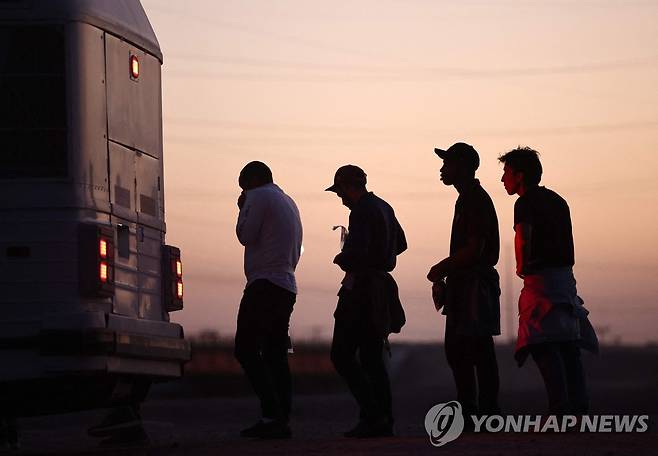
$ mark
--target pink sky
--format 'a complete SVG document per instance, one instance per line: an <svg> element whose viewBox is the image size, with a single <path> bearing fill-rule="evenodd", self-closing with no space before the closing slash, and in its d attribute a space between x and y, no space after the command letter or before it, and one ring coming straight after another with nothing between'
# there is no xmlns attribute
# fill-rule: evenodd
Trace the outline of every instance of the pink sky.
<svg viewBox="0 0 658 456"><path fill-rule="evenodd" d="M330 227L347 223L348 213L335 196L323 192L338 165L356 163L368 172L369 188L391 203L408 235L410 250L401 256L396 272L409 322L397 340L441 340L444 321L433 309L425 276L428 268L447 254L455 191L438 182L439 162L432 149L461 140L474 144L481 157L480 181L494 199L500 223L503 339L513 336L508 324L522 283L510 275L513 200L503 190L498 155L520 144L533 146L543 154L544 184L566 197L572 209L579 290L604 340L640 343L658 340L658 239L658 182L654 174L658 162L658 3L647 1L432 1L421 0L301 1L190 1L178 4L153 0L142 0L164 52L163 89L168 242L183 249L186 287L185 310L172 316L191 333L210 328L231 337L244 282L241 248L234 235L238 174L243 165L256 158L270 164L276 182L298 202L305 230L305 253L298 268L299 294L291 328L294 338L330 337L340 272L331 262L338 248L338 235Z"/></svg>

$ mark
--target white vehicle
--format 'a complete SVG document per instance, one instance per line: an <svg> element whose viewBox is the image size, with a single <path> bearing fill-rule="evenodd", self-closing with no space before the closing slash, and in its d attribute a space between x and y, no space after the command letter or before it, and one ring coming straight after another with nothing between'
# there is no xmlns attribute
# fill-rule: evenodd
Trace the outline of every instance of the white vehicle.
<svg viewBox="0 0 658 456"><path fill-rule="evenodd" d="M161 77L162 53L152 28L139 0L2 0L0 10L0 417L63 412L142 401L151 382L179 378L191 352L180 325L169 322L169 313L183 308L182 266L179 249L165 245Z"/></svg>

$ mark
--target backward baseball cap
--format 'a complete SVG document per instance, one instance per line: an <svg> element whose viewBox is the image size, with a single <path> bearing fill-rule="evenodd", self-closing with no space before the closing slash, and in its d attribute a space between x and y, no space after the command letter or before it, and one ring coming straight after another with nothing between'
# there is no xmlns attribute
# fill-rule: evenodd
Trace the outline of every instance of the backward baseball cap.
<svg viewBox="0 0 658 456"><path fill-rule="evenodd" d="M462 142L459 142L454 144L445 150L437 148L434 149L435 153L442 159L445 160L454 161L464 165L470 169L477 170L480 164L479 155L473 146Z"/></svg>
<svg viewBox="0 0 658 456"><path fill-rule="evenodd" d="M338 192L338 187L342 184L348 184L358 186L365 186L367 182L367 175L361 168L355 165L349 164L339 167L335 174L333 185L325 189L325 191Z"/></svg>

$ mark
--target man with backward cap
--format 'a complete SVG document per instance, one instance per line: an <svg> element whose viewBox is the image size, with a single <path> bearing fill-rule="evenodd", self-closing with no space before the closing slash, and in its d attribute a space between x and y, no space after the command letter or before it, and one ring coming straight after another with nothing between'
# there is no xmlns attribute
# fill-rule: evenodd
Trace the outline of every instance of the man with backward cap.
<svg viewBox="0 0 658 456"><path fill-rule="evenodd" d="M435 148L435 152L443 161L439 177L446 186L454 186L459 194L455 207L451 235L449 256L432 267L427 276L433 284L433 295L437 309L446 314L445 345L446 356L453 373L457 389L457 397L464 410L464 416L499 414L498 399L499 380L497 363L492 336L500 334L499 277L495 269L499 256L499 233L496 213L492 200L475 177L475 172L479 165L479 155L471 145L459 142L444 150ZM470 419L465 424L468 428L474 426Z"/></svg>
<svg viewBox="0 0 658 456"><path fill-rule="evenodd" d="M388 346L387 336L392 332L398 333L405 321L404 313L399 299L397 284L389 272L395 268L397 255L406 250L407 246L404 233L390 205L366 189L366 173L355 165L347 165L337 169L333 185L325 190L335 193L350 210L348 233L340 253L333 260L346 274L338 294L339 300L334 314L335 324L331 352L331 359L338 373L343 377L360 408L359 421L353 429L344 433L346 437L364 438L389 436L393 435L393 419L390 381L383 357L383 348Z"/></svg>

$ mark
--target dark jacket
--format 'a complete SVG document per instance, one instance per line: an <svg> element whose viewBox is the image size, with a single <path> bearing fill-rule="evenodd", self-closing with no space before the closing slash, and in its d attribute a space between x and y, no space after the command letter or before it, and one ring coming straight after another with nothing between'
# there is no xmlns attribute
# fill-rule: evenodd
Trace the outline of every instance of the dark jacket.
<svg viewBox="0 0 658 456"><path fill-rule="evenodd" d="M396 257L407 249L406 237L399 223L391 206L373 193L369 192L362 196L352 209L349 218L348 234L341 252L336 261L344 271L356 273L372 270L390 272L396 267Z"/></svg>
<svg viewBox="0 0 658 456"><path fill-rule="evenodd" d="M405 322L405 316L399 297L398 287L393 277L388 273L396 267L396 257L407 249L406 237L390 205L370 191L360 198L351 211L349 220L348 235L342 250L335 262L346 272L353 275L353 285L348 287L343 286L339 293L340 299L335 318L363 318L380 337L387 337L391 332L399 333Z"/></svg>

